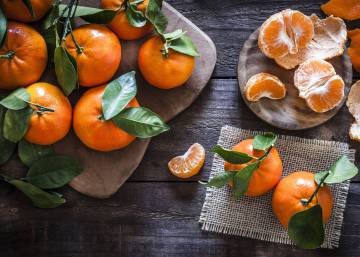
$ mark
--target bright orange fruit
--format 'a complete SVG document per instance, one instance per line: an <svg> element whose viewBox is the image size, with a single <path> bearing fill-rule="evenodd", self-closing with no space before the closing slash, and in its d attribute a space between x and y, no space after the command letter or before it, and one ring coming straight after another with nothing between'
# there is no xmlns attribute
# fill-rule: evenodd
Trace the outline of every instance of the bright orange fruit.
<svg viewBox="0 0 360 257"><path fill-rule="evenodd" d="M180 178L187 178L191 177L195 175L199 172L203 165L205 160L205 151L202 145L195 143L188 150L184 155L175 157L169 161L168 166L169 169L172 174Z"/></svg>
<svg viewBox="0 0 360 257"><path fill-rule="evenodd" d="M245 87L245 94L248 101L258 101L259 99L264 97L272 99L281 99L285 97L286 93L286 89L285 84L281 82L279 78L271 74L267 73L259 73L252 76L248 81Z"/></svg>

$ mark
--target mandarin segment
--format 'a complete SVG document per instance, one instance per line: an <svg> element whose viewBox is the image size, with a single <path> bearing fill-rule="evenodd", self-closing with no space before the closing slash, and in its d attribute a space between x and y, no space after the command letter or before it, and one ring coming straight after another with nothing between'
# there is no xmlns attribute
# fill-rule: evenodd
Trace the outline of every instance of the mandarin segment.
<svg viewBox="0 0 360 257"><path fill-rule="evenodd" d="M274 14L264 22L260 28L258 40L258 44L261 51L270 58L278 58L287 55L288 53L295 54L302 48L306 47L311 40L314 34L313 24L309 17L298 11L288 9L278 13Z"/></svg>
<svg viewBox="0 0 360 257"><path fill-rule="evenodd" d="M259 99L264 97L272 99L281 99L285 97L286 93L286 89L285 84L281 82L279 78L271 74L267 73L259 73L252 76L248 81L245 87L245 94L248 101L258 101Z"/></svg>
<svg viewBox="0 0 360 257"><path fill-rule="evenodd" d="M353 84L350 89L350 90L346 104L350 112L357 122L360 122L360 80L359 80Z"/></svg>
<svg viewBox="0 0 360 257"><path fill-rule="evenodd" d="M169 169L172 174L177 177L182 178L189 178L195 175L199 172L203 165L205 160L205 150L202 145L198 144L200 143L194 143L188 150L184 155L175 157L169 161L168 166Z"/></svg>
<svg viewBox="0 0 360 257"><path fill-rule="evenodd" d="M324 13L328 15L332 15L348 20L353 20L360 19L360 1L358 0L331 0L326 3L322 5L321 4L321 9Z"/></svg>
<svg viewBox="0 0 360 257"><path fill-rule="evenodd" d="M360 72L360 29L355 29L348 32L348 37L351 41L350 47L348 49L348 53L352 63L354 69Z"/></svg>
<svg viewBox="0 0 360 257"><path fill-rule="evenodd" d="M341 77L337 75L332 65L324 60L317 60L316 59L307 61L300 65L298 69L295 71L294 80L294 85L299 91L299 96L304 99L309 107L314 111L320 113L326 112L336 107L341 103L345 96L344 90L345 86L344 82Z"/></svg>

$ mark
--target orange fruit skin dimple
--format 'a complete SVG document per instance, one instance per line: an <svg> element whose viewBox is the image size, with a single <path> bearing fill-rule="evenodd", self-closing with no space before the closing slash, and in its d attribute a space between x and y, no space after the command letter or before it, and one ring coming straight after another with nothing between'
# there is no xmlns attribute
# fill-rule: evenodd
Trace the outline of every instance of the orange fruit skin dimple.
<svg viewBox="0 0 360 257"><path fill-rule="evenodd" d="M195 58L181 53L176 52L171 49L170 48L168 57L163 56L161 51L165 44L159 36L154 36L147 40L139 49L138 62L141 73L147 82L156 87L163 89L171 89L182 85L190 78L195 66Z"/></svg>
<svg viewBox="0 0 360 257"><path fill-rule="evenodd" d="M147 22L145 26L141 27L135 27L130 24L127 18L125 11L119 11L112 21L108 25L113 32L116 33L119 38L123 40L133 40L138 39L142 37L151 32L152 28L151 24ZM100 6L101 8L106 9L116 10L121 7L125 0L102 0ZM148 4L149 0L145 0L137 6L137 10L145 13L146 8Z"/></svg>
<svg viewBox="0 0 360 257"><path fill-rule="evenodd" d="M253 174L250 180L248 188L245 194L247 196L254 196L252 197L263 195L270 191L273 187L274 188L281 178L283 169L282 162L279 154L276 148L274 146L269 154L262 162L257 170ZM248 154L248 155L260 158L264 153L264 151L259 151L254 149L252 144L254 139L247 139L242 141L238 144L233 147L232 150ZM225 171L232 171L239 170L243 168L250 163L236 165L225 162L224 167Z"/></svg>
<svg viewBox="0 0 360 257"><path fill-rule="evenodd" d="M259 73L252 76L248 81L245 87L245 94L248 101L258 101L260 98L265 97L272 99L281 99L285 97L286 93L286 88L284 84L275 76L271 74L267 73Z"/></svg>
<svg viewBox="0 0 360 257"><path fill-rule="evenodd" d="M29 128L25 136L25 138L28 142L40 145L48 145L53 144L65 137L71 128L72 108L68 99L57 86L51 85L53 84L39 82L31 85L25 89L30 95L30 101L40 105L54 110L54 112L43 112L41 115L34 112L31 118ZM34 105L33 109L37 109Z"/></svg>
<svg viewBox="0 0 360 257"><path fill-rule="evenodd" d="M78 27L73 31L76 41L83 49L83 53L78 53L70 34L66 38L66 47L70 55L74 57L77 63L79 84L85 87L91 87L105 83L113 77L119 67L121 59L121 46L119 41L115 34L104 25L94 24L88 24Z"/></svg>
<svg viewBox="0 0 360 257"><path fill-rule="evenodd" d="M315 190L317 186L316 182L314 180L314 174L306 171L298 171L292 173L281 180L274 191L272 199L272 206L274 214L276 215L282 225L287 228L291 217L297 213L305 210L313 206L317 203L322 207L323 222L327 223L331 215L333 204L333 200L331 192L327 185L322 186L311 202L306 206L302 205L301 199L309 199L312 194Z"/></svg>
<svg viewBox="0 0 360 257"><path fill-rule="evenodd" d="M324 13L328 15L332 15L348 20L353 20L360 19L360 1L358 0L331 0L326 3L322 5L321 4L321 9Z"/></svg>
<svg viewBox="0 0 360 257"><path fill-rule="evenodd" d="M351 41L350 47L348 49L348 53L350 57L354 69L360 72L360 29L355 29L348 32L348 37Z"/></svg>
<svg viewBox="0 0 360 257"><path fill-rule="evenodd" d="M31 0L32 7L35 14L33 18L32 16L25 4L23 0L1 0L0 5L5 13L7 18L11 20L14 20L24 22L30 22L37 21L44 17L45 14L49 11L52 6L53 2L53 0Z"/></svg>
<svg viewBox="0 0 360 257"><path fill-rule="evenodd" d="M85 145L94 150L106 152L124 148L134 141L135 137L131 135L119 128L110 119L109 121L101 120L100 117L102 114L102 96L105 89L105 85L90 89L84 93L77 103L74 109L73 126L75 132L78 137ZM135 97L126 107L140 107Z"/></svg>
<svg viewBox="0 0 360 257"><path fill-rule="evenodd" d="M0 58L0 89L10 90L15 88L27 86L39 80L47 65L47 49L45 41L41 35L34 29L30 26L22 23L10 21L8 24L7 36L3 46L0 50L0 55L4 55L12 51L14 52L13 56L8 59L4 58Z"/></svg>

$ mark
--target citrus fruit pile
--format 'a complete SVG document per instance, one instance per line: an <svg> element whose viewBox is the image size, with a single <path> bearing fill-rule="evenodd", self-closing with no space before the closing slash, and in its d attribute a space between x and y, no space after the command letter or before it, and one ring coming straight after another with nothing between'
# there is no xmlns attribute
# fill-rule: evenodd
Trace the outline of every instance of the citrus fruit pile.
<svg viewBox="0 0 360 257"><path fill-rule="evenodd" d="M312 249L320 247L323 244L325 236L324 229L324 224L328 222L331 217L333 203L333 199L331 191L328 185L333 184L340 183L350 179L357 175L358 171L357 167L344 155L325 171L314 173L311 171L293 171L288 175L281 179L283 170L282 160L278 151L275 146L278 137L270 132L265 134L256 136L252 139L246 139L237 144L231 149L226 149L220 146L215 146L212 150L224 160L224 171L211 178L207 183L201 182L209 187L215 187L219 188L224 186L229 185L232 191L232 196L236 199L244 196L253 197L257 197L265 194L274 189L272 197L272 208L274 213L284 228L288 230L288 234L291 240L299 247L305 249Z"/></svg>
<svg viewBox="0 0 360 257"><path fill-rule="evenodd" d="M138 64L140 72L146 81L153 86L162 89L171 89L183 85L190 77L195 67L195 57L199 55L195 45L182 29L177 29L171 32L166 32L168 20L162 12L162 0L102 0L99 9L79 5L77 0L71 0L66 4L60 4L61 1L17 0L0 0L0 111L0 166L10 159L17 147L20 160L30 169L24 178L14 178L5 174L0 174L1 179L13 185L30 198L35 206L42 208L54 208L64 203L66 199L50 190L64 186L82 172L83 168L76 158L55 153L51 146L64 138L72 128L81 142L92 150L105 152L123 149L133 142L136 138L151 138L170 129L159 115L141 105L136 98L137 90L135 71L129 71L119 77L113 78L120 66L123 54L120 40L134 40L149 36L138 50ZM54 67L58 85L39 81L47 66ZM75 103L71 104L68 97L82 87L82 95ZM86 23L78 27L74 27L74 18L82 19ZM37 22L34 27L30 23ZM42 27L38 31L35 27Z"/></svg>
<svg viewBox="0 0 360 257"><path fill-rule="evenodd" d="M344 22L340 18L336 18L332 16L322 20L315 15L309 16L295 10L286 9L269 17L262 25L259 30L258 45L263 54L269 58L274 59L277 64L286 70L296 68L294 79L294 85L299 91L299 97L303 98L310 109L318 113L326 112L338 106L344 100L344 83L341 77L336 74L334 69L331 64L324 61L343 54L346 40L346 27ZM245 87L245 95L248 101L258 101L264 97L276 100L283 99L286 95L286 86L280 79L272 74L262 72L251 76Z"/></svg>

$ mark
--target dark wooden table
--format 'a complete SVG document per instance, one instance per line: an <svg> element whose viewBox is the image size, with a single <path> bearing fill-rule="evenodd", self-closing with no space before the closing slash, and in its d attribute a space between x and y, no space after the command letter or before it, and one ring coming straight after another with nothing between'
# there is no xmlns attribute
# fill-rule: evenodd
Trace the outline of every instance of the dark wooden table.
<svg viewBox="0 0 360 257"><path fill-rule="evenodd" d="M207 153L206 163L200 175L182 182L167 172L167 161L175 155L182 154L193 142L199 142L208 150L217 142L220 128L226 124L248 129L270 131L281 134L295 135L303 137L349 142L348 131L352 118L345 107L331 120L319 127L299 132L292 132L276 129L259 120L246 106L240 97L236 77L236 69L239 51L247 37L270 15L286 8L299 9L307 14L316 13L321 14L318 6L326 0L180 0L169 0L172 5L206 32L216 43L218 54L217 66L208 86L191 107L171 122L171 132L161 135L152 141L143 161L140 166L129 180L111 199L97 200L81 195L68 187L61 191L69 201L65 206L52 210L35 209L22 195L5 185L1 184L0 197L0 257L16 256L35 257L49 256L74 257L133 257L144 256L169 257L182 256L186 257L259 256L360 256L360 175L351 182L341 239L340 248L332 250L303 251L290 246L265 242L239 237L203 232L198 223L199 214L204 200L205 188L196 182L200 179L208 179L213 154ZM24 169L13 159L8 166L18 171ZM349 28L360 27L358 22L347 23ZM360 152L360 143L350 142L352 146ZM359 152L356 163L360 167ZM354 80L360 78L359 74L355 73Z"/></svg>

